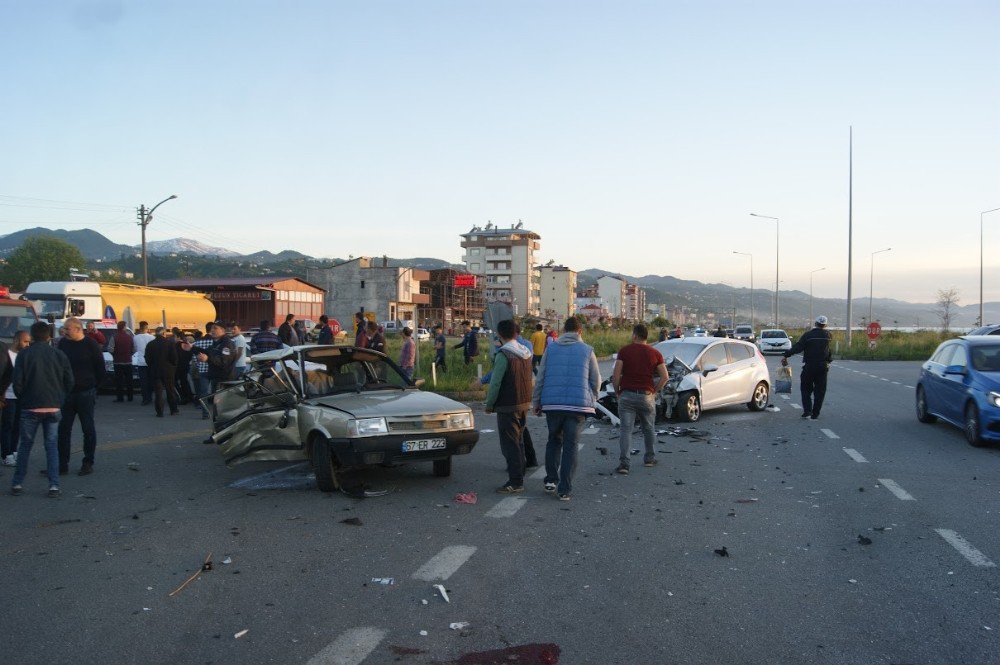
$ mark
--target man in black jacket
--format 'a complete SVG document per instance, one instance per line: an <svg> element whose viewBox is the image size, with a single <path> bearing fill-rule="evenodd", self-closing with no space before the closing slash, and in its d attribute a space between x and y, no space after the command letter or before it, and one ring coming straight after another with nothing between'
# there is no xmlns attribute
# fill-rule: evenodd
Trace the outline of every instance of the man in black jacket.
<svg viewBox="0 0 1000 665"><path fill-rule="evenodd" d="M225 333L225 326L218 321L213 323L210 333L213 340L212 345L202 353L198 354L198 360L208 364L208 377L211 383L211 393L217 391L219 382L235 379L235 364L237 353L235 346Z"/></svg>
<svg viewBox="0 0 1000 665"><path fill-rule="evenodd" d="M144 354L150 378L154 388L154 406L157 417L163 417L163 394L166 390L166 399L169 406L171 415L178 415L177 397L175 389L175 381L178 362L178 351L177 344L165 338L165 328L161 326L156 328L154 340L147 345Z"/></svg>
<svg viewBox="0 0 1000 665"><path fill-rule="evenodd" d="M472 359L478 356L478 344L477 333L473 330L470 322L466 320L462 322L464 332L462 341L453 348L463 348L463 358L466 365L469 365L472 361Z"/></svg>
<svg viewBox="0 0 1000 665"><path fill-rule="evenodd" d="M96 449L96 431L94 418L97 386L101 383L105 370L103 353L99 345L92 339L85 336L82 323L77 317L65 319L65 336L59 341L58 348L68 357L73 374L74 384L64 403L59 424L59 466L61 471L68 468L71 446L71 435L74 422L79 416L84 438L84 455L79 475L92 474Z"/></svg>
<svg viewBox="0 0 1000 665"><path fill-rule="evenodd" d="M61 409L67 394L74 386L74 379L69 361L64 353L49 344L50 334L49 325L43 321L36 321L31 328L32 344L19 352L13 375L13 388L21 409L20 436L16 469L13 477L11 493L16 495L22 493L22 484L27 472L30 453L38 426L42 425L47 461L46 475L49 481L49 497L59 497L59 475L66 474L65 469L60 473L57 426L61 416Z"/></svg>
<svg viewBox="0 0 1000 665"><path fill-rule="evenodd" d="M802 335L792 348L783 354L782 365L788 365L787 358L801 352L804 362L801 379L802 418L810 417L814 420L818 419L826 392L828 368L832 358L830 349L831 333L826 329L827 317L818 315L815 322L815 327Z"/></svg>

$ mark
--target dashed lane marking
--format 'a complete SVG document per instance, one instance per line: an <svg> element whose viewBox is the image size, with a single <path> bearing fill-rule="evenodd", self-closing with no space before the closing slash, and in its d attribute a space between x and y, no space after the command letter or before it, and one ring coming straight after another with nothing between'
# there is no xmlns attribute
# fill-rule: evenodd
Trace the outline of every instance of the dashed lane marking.
<svg viewBox="0 0 1000 665"><path fill-rule="evenodd" d="M832 439L839 439L840 437L831 430L829 429L824 428L820 431L829 438Z"/></svg>
<svg viewBox="0 0 1000 665"><path fill-rule="evenodd" d="M789 400L790 398L790 396L786 394L780 394L780 396L782 399Z"/></svg>
<svg viewBox="0 0 1000 665"><path fill-rule="evenodd" d="M877 480L899 499L905 501L915 501L915 498L894 481L886 478L881 478Z"/></svg>
<svg viewBox="0 0 1000 665"><path fill-rule="evenodd" d="M890 382L894 385L903 385L900 382L896 381L895 381Z"/></svg>
<svg viewBox="0 0 1000 665"><path fill-rule="evenodd" d="M910 385L904 385L905 388L910 389L915 389L915 387Z"/></svg>
<svg viewBox="0 0 1000 665"><path fill-rule="evenodd" d="M844 452L855 461L859 463L868 463L868 460L861 454L857 450L850 448L843 448Z"/></svg>
<svg viewBox="0 0 1000 665"><path fill-rule="evenodd" d="M995 567L995 564L981 552L953 530L945 529L935 529L936 532L947 542L951 545L974 566L981 567Z"/></svg>
<svg viewBox="0 0 1000 665"><path fill-rule="evenodd" d="M491 508L486 514L487 517L498 518L507 518L511 517L515 514L527 503L527 499L520 497L508 497L503 499Z"/></svg>
<svg viewBox="0 0 1000 665"><path fill-rule="evenodd" d="M446 580L453 574L476 552L477 548L473 546L456 545L445 548L425 563L411 576L415 579L425 581L441 581Z"/></svg>
<svg viewBox="0 0 1000 665"><path fill-rule="evenodd" d="M331 643L307 661L307 665L358 665L368 657L382 641L387 634L385 630L372 627L360 627L347 630Z"/></svg>
<svg viewBox="0 0 1000 665"><path fill-rule="evenodd" d="M798 409L802 409L801 405L800 405L796 403L790 403L790 407Z"/></svg>

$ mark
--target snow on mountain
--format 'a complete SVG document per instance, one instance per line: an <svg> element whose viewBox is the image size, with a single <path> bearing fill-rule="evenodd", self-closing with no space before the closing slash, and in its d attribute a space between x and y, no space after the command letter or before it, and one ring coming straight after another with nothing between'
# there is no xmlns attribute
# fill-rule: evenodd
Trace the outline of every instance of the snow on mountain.
<svg viewBox="0 0 1000 665"><path fill-rule="evenodd" d="M209 256L217 256L227 258L240 256L240 253L223 248L206 245L196 240L184 238L175 238L173 239L147 242L147 251L154 254L188 253L196 255Z"/></svg>

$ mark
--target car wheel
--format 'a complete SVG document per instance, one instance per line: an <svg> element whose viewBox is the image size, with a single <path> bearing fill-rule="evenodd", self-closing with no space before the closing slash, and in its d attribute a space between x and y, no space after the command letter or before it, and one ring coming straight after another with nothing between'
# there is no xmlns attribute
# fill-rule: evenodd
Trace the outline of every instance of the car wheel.
<svg viewBox="0 0 1000 665"><path fill-rule="evenodd" d="M695 422L700 419L701 411L700 399L697 392L691 391L684 394L679 401L677 408L679 421L687 422Z"/></svg>
<svg viewBox="0 0 1000 665"><path fill-rule="evenodd" d="M451 475L452 459L450 455L448 458L441 460L437 460L433 461L433 472L436 477L448 477Z"/></svg>
<svg viewBox="0 0 1000 665"><path fill-rule="evenodd" d="M341 487L337 474L336 461L331 449L329 442L324 436L317 435L312 440L312 460L318 488L324 492L335 492Z"/></svg>
<svg viewBox="0 0 1000 665"><path fill-rule="evenodd" d="M983 446L986 442L981 438L980 431L980 424L979 411L975 404L970 402L966 407L964 428L965 436L970 445L977 447Z"/></svg>
<svg viewBox="0 0 1000 665"><path fill-rule="evenodd" d="M927 409L926 396L925 392L922 386L918 386L916 392L916 406L917 418L921 423L932 424L937 421L937 417L930 414Z"/></svg>
<svg viewBox="0 0 1000 665"><path fill-rule="evenodd" d="M766 382L761 381L756 386L753 392L751 401L746 404L751 411L762 411L767 405L769 401L769 389Z"/></svg>

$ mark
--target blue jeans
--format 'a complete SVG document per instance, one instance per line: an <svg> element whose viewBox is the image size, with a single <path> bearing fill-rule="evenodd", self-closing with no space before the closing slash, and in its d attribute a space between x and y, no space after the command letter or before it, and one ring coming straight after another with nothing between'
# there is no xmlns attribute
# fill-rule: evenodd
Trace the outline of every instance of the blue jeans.
<svg viewBox="0 0 1000 665"><path fill-rule="evenodd" d="M59 423L58 432L59 465L62 470L68 468L71 451L71 436L74 423L78 416L83 434L83 458L82 463L86 466L93 465L96 449L96 431L95 422L96 388L68 393L63 404L61 419Z"/></svg>
<svg viewBox="0 0 1000 665"><path fill-rule="evenodd" d="M19 424L20 412L17 399L8 399L0 415L0 457L5 457L16 452L19 440Z"/></svg>
<svg viewBox="0 0 1000 665"><path fill-rule="evenodd" d="M404 377L411 381L413 380L414 367L401 367L401 372Z"/></svg>
<svg viewBox="0 0 1000 665"><path fill-rule="evenodd" d="M20 429L20 437L18 451L17 463L12 481L13 486L21 485L27 473L30 452L33 445L38 425L42 426L44 443L47 461L47 473L50 485L59 487L58 427L61 417L60 412L48 413L38 413L26 410L21 412Z"/></svg>
<svg viewBox="0 0 1000 665"><path fill-rule="evenodd" d="M200 408L205 415L209 413L201 399L212 393L212 381L208 377L201 374L196 375L196 390Z"/></svg>
<svg viewBox="0 0 1000 665"><path fill-rule="evenodd" d="M644 435L644 462L652 462L655 458L654 445L656 440L654 424L655 416L655 397L651 394L646 394L630 390L623 390L618 397L618 409L621 422L619 430L620 438L620 464L629 467L629 460L632 430L636 420L638 420Z"/></svg>
<svg viewBox="0 0 1000 665"><path fill-rule="evenodd" d="M570 495L572 489L572 478L575 472L577 461L577 444L586 420L586 414L566 411L545 411L548 428L548 437L545 456L546 474L545 483L557 483L557 493Z"/></svg>

